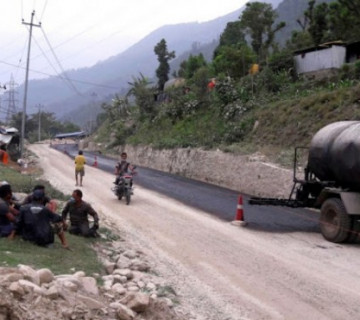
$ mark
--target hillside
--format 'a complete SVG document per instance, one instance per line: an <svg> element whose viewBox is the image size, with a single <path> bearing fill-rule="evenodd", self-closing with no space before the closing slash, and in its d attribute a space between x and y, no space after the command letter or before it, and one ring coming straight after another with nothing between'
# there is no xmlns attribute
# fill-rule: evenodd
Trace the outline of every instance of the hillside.
<svg viewBox="0 0 360 320"><path fill-rule="evenodd" d="M60 118L73 119L74 115L88 106L94 103L93 94L98 95L97 112L99 111L100 100L110 100L115 93L122 94L127 91L128 82L140 72L151 79L157 66L156 57L153 52L153 48L162 38L166 39L169 49L176 51L177 59L172 60L172 70L176 70L182 61L188 57L190 53L195 54L202 52L209 60L220 36L228 22L237 20L243 8L208 22L199 23L198 22L164 26L154 31L124 52L98 63L92 67L70 70L66 71L69 78L74 80L72 84L76 87L77 92L67 83L57 77L52 77L39 80L33 80L29 82L28 101L28 109L30 114L38 110L34 107L39 104L46 105L48 111L53 112ZM267 0L276 8L282 0ZM18 88L19 94L19 101L22 101L23 85ZM283 3L288 2L292 0L284 0ZM298 10L291 7L288 10Z"/></svg>

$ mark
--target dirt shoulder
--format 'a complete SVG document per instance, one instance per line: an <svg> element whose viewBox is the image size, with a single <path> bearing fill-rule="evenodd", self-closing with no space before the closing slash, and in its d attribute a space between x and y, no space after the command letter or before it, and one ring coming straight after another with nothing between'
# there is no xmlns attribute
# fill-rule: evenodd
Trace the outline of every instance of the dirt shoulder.
<svg viewBox="0 0 360 320"><path fill-rule="evenodd" d="M167 278L178 294L180 302L192 311L195 319L305 319L345 319L356 318L358 314L357 304L360 298L359 263L358 246L340 245L327 242L318 234L297 232L279 234L267 232L258 232L244 228L238 228L216 219L204 212L186 206L178 202L137 186L130 207L118 201L110 190L114 177L95 168L87 167L83 190L85 200L90 202L100 214L101 222L122 233L133 246L141 249L148 258L154 263L156 272ZM45 145L33 145L30 149L39 156L39 162L44 170L44 176L57 188L66 193L74 189L73 164L72 160Z"/></svg>

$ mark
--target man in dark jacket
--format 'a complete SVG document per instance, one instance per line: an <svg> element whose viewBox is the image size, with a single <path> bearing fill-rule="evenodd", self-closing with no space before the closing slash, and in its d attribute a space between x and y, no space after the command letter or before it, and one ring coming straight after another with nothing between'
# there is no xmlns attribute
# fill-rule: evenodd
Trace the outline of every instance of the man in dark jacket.
<svg viewBox="0 0 360 320"><path fill-rule="evenodd" d="M58 234L64 248L68 248L62 228L63 222L61 215L56 214L43 205L45 193L41 190L35 190L32 195L32 203L21 206L19 216L15 226L15 233L21 234L23 239L34 243L41 246L47 246L54 243L54 231Z"/></svg>
<svg viewBox="0 0 360 320"><path fill-rule="evenodd" d="M16 214L15 209L11 208L12 198L12 190L10 185L9 184L5 184L0 186L0 237L5 237L9 236L12 232L14 228L14 223L16 219Z"/></svg>
<svg viewBox="0 0 360 320"><path fill-rule="evenodd" d="M72 198L67 203L64 208L62 212L62 217L65 222L69 213L70 216L70 221L71 225L69 229L69 233L77 235L81 235L87 237L97 237L98 235L96 231L99 226L99 219L98 215L95 211L90 204L82 200L83 195L81 190L77 189L72 192ZM94 220L94 225L90 228L89 224L88 215L92 216Z"/></svg>

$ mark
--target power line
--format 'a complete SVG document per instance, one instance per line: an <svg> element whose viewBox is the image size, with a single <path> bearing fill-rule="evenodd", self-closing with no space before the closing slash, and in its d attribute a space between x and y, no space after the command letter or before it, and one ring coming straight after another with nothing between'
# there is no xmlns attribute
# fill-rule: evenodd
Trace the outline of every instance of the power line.
<svg viewBox="0 0 360 320"><path fill-rule="evenodd" d="M91 82L79 80L71 79L71 81L86 84L93 86L101 87L111 89L118 89L118 87L115 87ZM28 69L32 72L48 76L53 77L61 78L61 75L55 75L39 71L31 69ZM7 61L0 60L0 63L16 67L17 65L11 63L5 62ZM24 67L18 67L21 69L27 69Z"/></svg>
<svg viewBox="0 0 360 320"><path fill-rule="evenodd" d="M41 28L42 32L47 43L50 48L51 51L62 72L62 73L64 76L64 77L68 82L73 89L78 95L82 96L82 95L68 77L66 72L62 66L60 61L55 53L55 52L50 43L43 28Z"/></svg>
<svg viewBox="0 0 360 320"><path fill-rule="evenodd" d="M49 64L53 69L56 75L57 74L59 77L59 73L58 72L50 60L47 56L46 54L37 41L33 36L32 38L35 42L35 43L39 49L42 53L45 58L48 62ZM73 90L74 88L68 82L64 81L64 83L68 86L70 90ZM79 94L77 90L74 91L78 94ZM65 80L61 76L60 79Z"/></svg>
<svg viewBox="0 0 360 320"><path fill-rule="evenodd" d="M47 6L48 0L46 0L42 13L40 19L41 22L43 17L43 16Z"/></svg>

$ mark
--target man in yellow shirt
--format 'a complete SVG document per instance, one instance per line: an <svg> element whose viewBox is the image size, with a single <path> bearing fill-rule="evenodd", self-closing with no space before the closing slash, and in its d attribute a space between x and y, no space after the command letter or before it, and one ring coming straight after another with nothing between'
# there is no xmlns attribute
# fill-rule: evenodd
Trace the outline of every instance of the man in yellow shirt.
<svg viewBox="0 0 360 320"><path fill-rule="evenodd" d="M78 186L78 176L80 176L80 186L82 186L83 176L85 175L85 171L84 166L86 162L86 160L84 156L83 155L83 151L80 150L75 158L75 172L76 186Z"/></svg>

